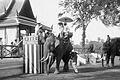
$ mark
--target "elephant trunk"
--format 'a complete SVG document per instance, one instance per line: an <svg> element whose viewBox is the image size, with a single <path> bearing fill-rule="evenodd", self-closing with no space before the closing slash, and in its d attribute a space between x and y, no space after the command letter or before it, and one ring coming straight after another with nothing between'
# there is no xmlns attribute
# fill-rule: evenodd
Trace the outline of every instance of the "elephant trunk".
<svg viewBox="0 0 120 80"><path fill-rule="evenodd" d="M46 40L44 44L44 56L41 60L42 62L46 62L44 61L48 60L49 57L51 52L54 50L55 46L54 42L55 44L55 38L52 34L52 36L49 36Z"/></svg>

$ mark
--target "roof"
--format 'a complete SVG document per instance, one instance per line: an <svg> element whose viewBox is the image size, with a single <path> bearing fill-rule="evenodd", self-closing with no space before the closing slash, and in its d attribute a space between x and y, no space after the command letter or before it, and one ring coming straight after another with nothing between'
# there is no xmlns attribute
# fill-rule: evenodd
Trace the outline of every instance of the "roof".
<svg viewBox="0 0 120 80"><path fill-rule="evenodd" d="M0 27L2 27L7 26L11 24L12 25L16 25L21 24L29 26L34 26L35 28L36 22L31 6L29 0L0 0Z"/></svg>

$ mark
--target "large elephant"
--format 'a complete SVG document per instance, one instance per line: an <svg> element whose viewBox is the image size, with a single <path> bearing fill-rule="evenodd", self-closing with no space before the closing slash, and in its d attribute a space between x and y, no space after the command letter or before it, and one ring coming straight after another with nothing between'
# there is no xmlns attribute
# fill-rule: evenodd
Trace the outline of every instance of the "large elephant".
<svg viewBox="0 0 120 80"><path fill-rule="evenodd" d="M120 38L115 38L111 39L110 43L105 42L103 45L103 55L107 56L106 57L106 66L109 67L109 61L111 58L111 66L114 67L114 60L115 56L120 56ZM103 66L103 61L102 64Z"/></svg>
<svg viewBox="0 0 120 80"><path fill-rule="evenodd" d="M45 61L45 72L48 73L50 68L56 59L56 61L55 72L53 73L58 74L59 72L59 66L62 59L64 63L64 65L63 70L66 71L70 70L69 69L68 64L70 57L70 52L72 51L73 47L69 39L71 38L73 34L71 33L69 33L67 37L59 38L58 37L56 38L55 39L54 45L49 47L45 48L47 46L44 46L44 56L47 56L45 57L47 58L44 57L45 59L41 61ZM56 42L58 42L60 43L56 46L55 47ZM52 52L53 54L52 55L48 54ZM45 42L48 43L48 41ZM49 55L50 59L48 57ZM51 49L52 46L52 51ZM46 52L47 51L49 52Z"/></svg>

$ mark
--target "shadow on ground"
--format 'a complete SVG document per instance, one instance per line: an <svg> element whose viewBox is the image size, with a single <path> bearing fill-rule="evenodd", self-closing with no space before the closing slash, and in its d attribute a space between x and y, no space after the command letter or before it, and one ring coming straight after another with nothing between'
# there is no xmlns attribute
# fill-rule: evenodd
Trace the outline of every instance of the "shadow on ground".
<svg viewBox="0 0 120 80"><path fill-rule="evenodd" d="M29 75L28 74L26 75L27 74L17 75L9 76L0 78L0 80L18 80L16 79L23 80L30 80L28 79L32 80L30 79L35 80L33 79L38 80L102 80L100 79L104 80L108 80L106 79L113 80L119 80L120 78L120 74L119 76L120 72L120 66L116 66L113 68L104 68L98 65L92 65L94 66L88 65L86 66L81 66L78 68L79 72L78 74L72 73L74 72L72 68L71 67L69 72L63 72L62 70L62 66L60 69L60 74L55 75L53 74L54 70L54 68L51 69L51 73L48 75L43 74Z"/></svg>
<svg viewBox="0 0 120 80"><path fill-rule="evenodd" d="M79 68L78 69L80 73L84 73L93 72L102 71L110 69L120 69L120 66L115 66L112 68L113 67L106 68L108 67L91 67Z"/></svg>

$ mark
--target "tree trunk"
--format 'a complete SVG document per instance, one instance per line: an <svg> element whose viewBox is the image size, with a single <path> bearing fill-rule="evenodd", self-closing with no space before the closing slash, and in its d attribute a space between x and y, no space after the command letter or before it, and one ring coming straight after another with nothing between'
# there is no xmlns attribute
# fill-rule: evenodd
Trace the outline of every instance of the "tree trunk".
<svg viewBox="0 0 120 80"><path fill-rule="evenodd" d="M85 55L85 44L86 32L86 25L83 25L83 29L82 38L82 52L86 58L87 59L87 63L89 63L89 54Z"/></svg>
<svg viewBox="0 0 120 80"><path fill-rule="evenodd" d="M86 29L86 27L87 26L83 25L83 29L82 38L82 52L85 53L85 44L86 32L85 33Z"/></svg>

